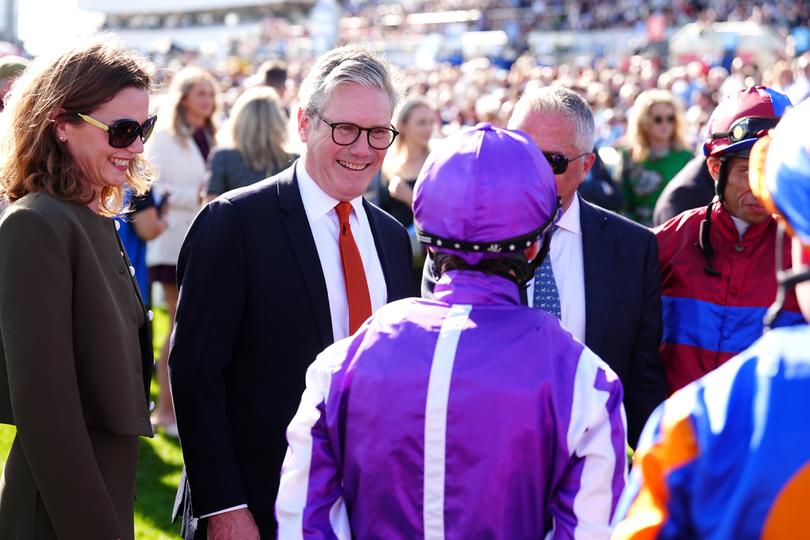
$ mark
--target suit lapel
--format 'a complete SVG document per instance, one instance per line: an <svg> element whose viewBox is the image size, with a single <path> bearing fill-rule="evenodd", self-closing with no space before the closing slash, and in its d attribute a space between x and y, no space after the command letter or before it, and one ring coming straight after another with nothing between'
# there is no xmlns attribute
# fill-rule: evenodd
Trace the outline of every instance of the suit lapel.
<svg viewBox="0 0 810 540"><path fill-rule="evenodd" d="M608 218L601 215L598 210L589 203L580 198L580 217L582 233L586 315L586 323L585 344L593 350L600 350L604 337L605 327L608 317L609 297L611 284L610 277L612 273L612 260L611 253L613 241L612 235L604 228Z"/></svg>
<svg viewBox="0 0 810 540"><path fill-rule="evenodd" d="M293 166L278 175L276 183L280 208L286 215L281 218L305 285L305 289L313 312L324 349L332 343L334 339L331 323L331 315L326 284L316 246L303 204Z"/></svg>

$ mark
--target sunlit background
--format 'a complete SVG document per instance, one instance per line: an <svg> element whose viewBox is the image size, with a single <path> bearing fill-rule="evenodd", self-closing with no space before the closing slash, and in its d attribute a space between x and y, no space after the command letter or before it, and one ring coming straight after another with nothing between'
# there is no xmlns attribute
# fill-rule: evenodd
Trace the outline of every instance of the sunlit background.
<svg viewBox="0 0 810 540"><path fill-rule="evenodd" d="M18 36L29 53L36 55L45 53L50 49L62 46L80 36L89 34L96 30L104 17L96 13L78 9L77 0L23 0L18 3Z"/></svg>

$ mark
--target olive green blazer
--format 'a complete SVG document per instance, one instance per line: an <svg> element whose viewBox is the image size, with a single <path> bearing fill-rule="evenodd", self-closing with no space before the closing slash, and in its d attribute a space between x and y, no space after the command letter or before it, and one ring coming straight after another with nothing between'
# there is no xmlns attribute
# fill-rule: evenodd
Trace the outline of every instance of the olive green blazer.
<svg viewBox="0 0 810 540"><path fill-rule="evenodd" d="M58 538L131 538L131 521L137 453L132 457L132 443L139 435L152 436L148 410L148 393L153 361L148 319L112 220L95 214L88 207L64 202L44 193L32 193L11 204L0 220L0 422L17 425L17 434L0 488L0 538L21 538L27 535L26 514L44 508ZM35 484L20 488L21 477Z"/></svg>

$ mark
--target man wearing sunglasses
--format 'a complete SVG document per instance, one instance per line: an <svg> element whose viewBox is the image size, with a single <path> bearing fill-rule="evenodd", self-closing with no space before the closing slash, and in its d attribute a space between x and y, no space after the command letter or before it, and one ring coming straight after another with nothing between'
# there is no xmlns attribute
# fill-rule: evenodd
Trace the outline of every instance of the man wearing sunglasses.
<svg viewBox="0 0 810 540"><path fill-rule="evenodd" d="M370 314L384 303L413 295L411 277L411 248L407 232L397 221L361 198L397 134L389 124L398 98L386 63L362 47L346 47L332 50L318 60L303 83L299 94L298 133L306 148L300 160L276 176L222 195L204 207L189 230L179 257L178 276L180 295L169 366L172 391L188 481L183 490L185 537L235 539L275 538L276 529L274 504L287 443L284 434L304 391L306 368L326 346L355 332Z"/></svg>
<svg viewBox="0 0 810 540"><path fill-rule="evenodd" d="M660 250L664 328L662 352L670 393L711 371L752 344L762 334L764 314L775 298L777 285L773 272L775 261L777 225L772 215L752 194L749 183L749 153L755 142L775 126L791 104L787 96L766 87L756 86L739 91L719 104L710 118L704 147L708 168L716 186L716 197L707 207L688 210L671 219L655 230ZM795 297L791 291L786 301L786 309L776 323L777 327L801 321ZM783 254L785 262L791 260L787 246Z"/></svg>
<svg viewBox="0 0 810 540"><path fill-rule="evenodd" d="M589 203L578 196L577 189L594 163L594 121L591 109L579 95L569 89L548 87L524 95L518 103L509 122L509 128L525 131L542 150L554 173L564 212L552 237L550 253L527 290L528 304L554 313L571 333L608 363L620 378L624 388L624 400L628 421L628 442L634 446L648 416L666 396L664 375L658 350L661 336L661 313L657 248L653 235L645 228L611 212Z"/></svg>

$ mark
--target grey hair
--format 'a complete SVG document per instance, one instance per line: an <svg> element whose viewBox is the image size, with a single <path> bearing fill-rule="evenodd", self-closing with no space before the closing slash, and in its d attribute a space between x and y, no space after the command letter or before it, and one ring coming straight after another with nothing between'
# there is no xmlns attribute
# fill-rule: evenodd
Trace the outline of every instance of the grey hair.
<svg viewBox="0 0 810 540"><path fill-rule="evenodd" d="M508 125L509 129L518 129L532 113L554 113L563 115L571 121L575 127L578 149L583 152L589 152L593 151L595 126L592 110L585 100L575 92L567 88L559 86L549 86L532 90L525 93L516 104Z"/></svg>
<svg viewBox="0 0 810 540"><path fill-rule="evenodd" d="M387 93L391 106L391 112L395 109L400 98L398 86L393 77L389 63L376 53L362 46L356 45L348 45L328 51L318 59L301 85L299 93L299 103L303 112L309 116L322 110L335 87L343 83L353 83L372 88L379 88Z"/></svg>

